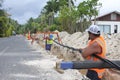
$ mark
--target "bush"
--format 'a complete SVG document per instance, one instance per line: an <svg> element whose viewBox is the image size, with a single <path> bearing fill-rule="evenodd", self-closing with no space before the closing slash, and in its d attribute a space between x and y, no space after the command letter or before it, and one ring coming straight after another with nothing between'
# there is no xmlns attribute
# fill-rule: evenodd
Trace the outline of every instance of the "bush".
<svg viewBox="0 0 120 80"><path fill-rule="evenodd" d="M4 37L6 35L4 34L0 34L0 37Z"/></svg>
<svg viewBox="0 0 120 80"><path fill-rule="evenodd" d="M57 25L53 24L54 25L51 25L49 29L50 31L54 31L57 30Z"/></svg>

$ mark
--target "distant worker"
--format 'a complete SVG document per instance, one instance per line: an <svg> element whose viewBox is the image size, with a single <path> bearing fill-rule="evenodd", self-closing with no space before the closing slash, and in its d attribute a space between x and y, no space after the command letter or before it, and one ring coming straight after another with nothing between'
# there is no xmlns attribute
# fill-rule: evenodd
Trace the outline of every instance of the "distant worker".
<svg viewBox="0 0 120 80"><path fill-rule="evenodd" d="M12 33L15 37L16 33L15 30L14 32L13 30Z"/></svg>
<svg viewBox="0 0 120 80"><path fill-rule="evenodd" d="M31 34L29 30L27 37L29 41L31 38Z"/></svg>
<svg viewBox="0 0 120 80"><path fill-rule="evenodd" d="M100 34L100 30L98 26L96 25L92 25L88 28L89 40L88 46L80 50L82 50L82 56L86 59L88 60L99 61L99 59L91 55L94 54L95 54L103 58L105 58L106 52L106 44L104 39ZM102 77L104 72L105 72L105 69L89 69L86 76L92 80L101 80Z"/></svg>
<svg viewBox="0 0 120 80"><path fill-rule="evenodd" d="M53 43L53 38L54 38L52 34L50 34L48 38L47 36L46 43L46 50L49 50L50 52L51 48L51 47Z"/></svg>

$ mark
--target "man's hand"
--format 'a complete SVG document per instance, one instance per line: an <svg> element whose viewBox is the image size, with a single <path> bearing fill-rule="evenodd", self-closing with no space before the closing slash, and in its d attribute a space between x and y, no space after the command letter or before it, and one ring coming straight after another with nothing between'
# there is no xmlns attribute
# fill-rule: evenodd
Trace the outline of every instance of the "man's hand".
<svg viewBox="0 0 120 80"><path fill-rule="evenodd" d="M80 47L79 52L82 53L83 49L81 48Z"/></svg>

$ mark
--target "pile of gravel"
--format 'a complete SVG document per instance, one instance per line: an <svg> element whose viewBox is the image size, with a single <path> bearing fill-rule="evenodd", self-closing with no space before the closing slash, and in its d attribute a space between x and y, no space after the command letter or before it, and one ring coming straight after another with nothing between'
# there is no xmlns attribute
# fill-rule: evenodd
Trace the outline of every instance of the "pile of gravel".
<svg viewBox="0 0 120 80"><path fill-rule="evenodd" d="M87 46L88 39L88 35L87 32L81 33L82 32L77 32L73 34L69 34L66 32L60 32L59 34L61 38L62 36L62 40L63 44L73 47L78 48L83 48ZM107 47L107 53L106 54L108 59L120 59L120 33L116 33L118 34L113 34L109 35L107 34L103 34L101 35L105 38Z"/></svg>
<svg viewBox="0 0 120 80"><path fill-rule="evenodd" d="M52 57L47 58L49 59L46 64L43 65L47 65L51 68L47 69L49 70L45 70L42 72L42 76L43 75L45 79L40 79L43 80L89 80L85 77L82 77L85 75L83 75L77 70L66 70L65 69L64 74L61 74L55 71L53 68L55 65L48 65L49 62L49 64L55 64L59 59L62 60L60 59L67 61L79 61L83 60L82 56L77 52L69 50L69 49L63 47L58 45L59 44L54 43L52 47L52 51L50 52L45 50L45 45L43 48L43 46L45 42L46 41L39 40L39 44L40 42L39 46L38 43L35 42L32 46L34 48L40 51L40 53L45 54L45 56L47 56L51 55L57 58L53 60L52 59L54 58ZM62 41L62 44L65 45L79 49L77 48L83 48L87 46L88 40L88 36L87 32L81 33L82 32L77 32L73 34L70 34L64 31L63 32L59 32L59 35ZM120 59L120 33L116 34L109 35L105 34L102 34L102 37L103 35L106 41L107 48L107 52L106 54L108 59L118 59L116 60ZM57 38L56 35L55 38ZM52 63L50 61L52 60ZM48 79L51 78L53 79ZM44 74L45 73L47 74Z"/></svg>

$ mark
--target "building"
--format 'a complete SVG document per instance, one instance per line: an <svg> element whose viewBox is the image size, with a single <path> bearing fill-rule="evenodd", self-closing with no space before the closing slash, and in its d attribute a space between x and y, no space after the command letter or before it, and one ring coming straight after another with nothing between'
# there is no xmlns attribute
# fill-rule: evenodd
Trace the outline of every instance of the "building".
<svg viewBox="0 0 120 80"><path fill-rule="evenodd" d="M120 33L120 12L116 11L112 11L114 12L111 12L107 14L97 17L95 17L97 18L92 20L92 24L95 24L99 26L101 30L101 32L103 32L109 34L116 33Z"/></svg>

